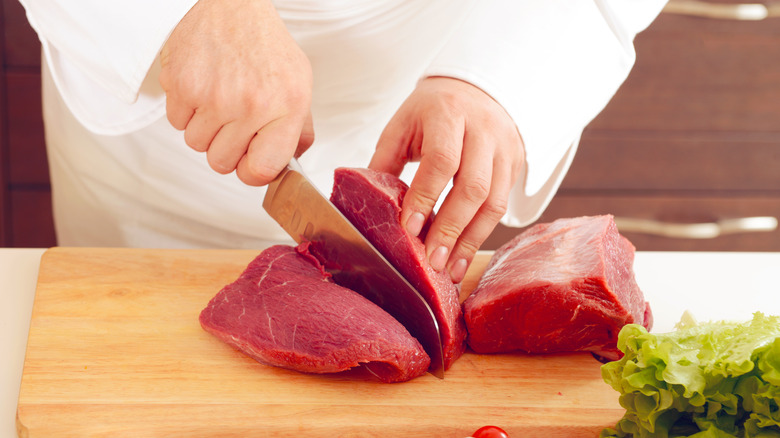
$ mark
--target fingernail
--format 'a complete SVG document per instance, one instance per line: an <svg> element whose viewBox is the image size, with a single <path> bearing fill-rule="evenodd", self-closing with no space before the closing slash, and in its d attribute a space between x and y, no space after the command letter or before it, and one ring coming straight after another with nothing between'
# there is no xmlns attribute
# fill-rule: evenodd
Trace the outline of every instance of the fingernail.
<svg viewBox="0 0 780 438"><path fill-rule="evenodd" d="M409 233L414 236L418 236L420 233L424 224L425 218L423 214L418 212L415 212L407 219L406 228Z"/></svg>
<svg viewBox="0 0 780 438"><path fill-rule="evenodd" d="M447 261L448 255L448 250L445 246L441 246L435 250L430 256L429 261L432 268L437 271L442 271L445 267Z"/></svg>
<svg viewBox="0 0 780 438"><path fill-rule="evenodd" d="M453 283L460 283L464 278L467 270L468 264L467 259L460 259L455 262L452 266L450 270L450 275Z"/></svg>

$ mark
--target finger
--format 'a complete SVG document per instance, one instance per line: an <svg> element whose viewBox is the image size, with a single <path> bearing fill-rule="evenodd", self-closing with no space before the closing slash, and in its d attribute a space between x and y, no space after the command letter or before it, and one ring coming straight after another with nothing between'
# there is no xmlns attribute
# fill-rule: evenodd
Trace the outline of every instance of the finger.
<svg viewBox="0 0 780 438"><path fill-rule="evenodd" d="M280 118L272 121L265 125L251 140L246 154L239 161L236 168L237 175L241 181L252 186L260 186L265 185L272 181L289 162L293 158L302 129L303 121L292 121L287 118Z"/></svg>
<svg viewBox="0 0 780 438"><path fill-rule="evenodd" d="M310 111L304 124L298 143L294 156L298 158L313 144L315 137L313 125L313 119Z"/></svg>
<svg viewBox="0 0 780 438"><path fill-rule="evenodd" d="M429 229L426 239L426 243L432 268L440 271L448 266L448 261L452 259L451 254L453 249L464 231L483 205L490 194L493 176L493 163L489 157L493 157L494 148L484 135L467 133L464 139L462 158L458 173L453 182L453 187L443 202ZM464 242L461 252L467 254L471 240Z"/></svg>
<svg viewBox="0 0 780 438"><path fill-rule="evenodd" d="M230 122L222 127L215 136L208 147L207 154L207 159L211 168L217 172L223 174L227 174L235 170L239 161L246 153L250 142L255 134L255 130L247 124L238 122Z"/></svg>
<svg viewBox="0 0 780 438"><path fill-rule="evenodd" d="M185 143L193 149L200 152L204 152L208 150L212 141L222 126L221 121L215 117L208 111L198 111L196 110L194 114L186 125L184 136Z"/></svg>
<svg viewBox="0 0 780 438"><path fill-rule="evenodd" d="M195 113L195 109L172 97L168 94L166 94L166 114L169 121L174 128L178 130L183 131Z"/></svg>
<svg viewBox="0 0 780 438"><path fill-rule="evenodd" d="M402 208L401 221L411 235L419 235L423 225L433 211L439 197L460 167L464 135L463 124L449 117L444 119L429 120L423 129L420 164L407 192L404 197ZM431 248L426 244L429 256Z"/></svg>
<svg viewBox="0 0 780 438"><path fill-rule="evenodd" d="M389 173L394 175L399 176L403 170L404 166L413 158L409 150L415 148L414 141L415 137L413 128L405 119L402 112L398 112L389 122L381 134L376 146L376 149L369 163L368 168Z"/></svg>
<svg viewBox="0 0 780 438"><path fill-rule="evenodd" d="M495 228L507 210L509 194L514 181L514 175L511 164L505 162L503 157L495 156L490 191L487 198L471 221L465 228L453 248L447 267L454 284L462 281L476 253Z"/></svg>

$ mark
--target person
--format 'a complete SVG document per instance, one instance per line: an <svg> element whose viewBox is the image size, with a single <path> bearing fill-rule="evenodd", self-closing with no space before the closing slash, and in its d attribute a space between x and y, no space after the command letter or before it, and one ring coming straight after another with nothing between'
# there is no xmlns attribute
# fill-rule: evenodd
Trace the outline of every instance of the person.
<svg viewBox="0 0 780 438"><path fill-rule="evenodd" d="M401 222L414 235L433 211L437 213L424 243L431 265L460 282L477 250L498 223L520 227L536 220L556 191L573 158L582 130L604 107L627 76L635 60L633 37L652 22L665 4L662 0L525 1L433 0L188 0L113 2L94 0L20 0L41 42L45 129L58 245L71 246L131 246L189 248L259 248L290 239L261 208L265 187L294 156L323 194L329 194L335 167L369 167L399 175L411 185L403 203Z"/></svg>

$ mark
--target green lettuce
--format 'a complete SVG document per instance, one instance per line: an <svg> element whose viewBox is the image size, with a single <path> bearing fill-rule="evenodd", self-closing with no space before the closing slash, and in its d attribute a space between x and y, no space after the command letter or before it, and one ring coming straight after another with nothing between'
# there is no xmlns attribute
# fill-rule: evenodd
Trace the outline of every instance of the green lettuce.
<svg viewBox="0 0 780 438"><path fill-rule="evenodd" d="M619 402L627 411L616 425L601 432L600 438L632 437L637 438L661 438L684 437L707 438L780 438L780 316L766 316L760 312L754 314L751 321L742 323L718 322L687 326L670 333L652 334L641 326L633 324L623 327L618 337L618 347L624 354L622 359L602 365L602 378L620 394Z"/></svg>

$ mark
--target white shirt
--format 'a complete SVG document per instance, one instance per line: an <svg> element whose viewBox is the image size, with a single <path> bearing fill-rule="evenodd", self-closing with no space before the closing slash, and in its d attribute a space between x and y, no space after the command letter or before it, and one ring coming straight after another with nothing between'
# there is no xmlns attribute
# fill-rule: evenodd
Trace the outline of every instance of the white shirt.
<svg viewBox="0 0 780 438"><path fill-rule="evenodd" d="M505 224L522 227L537 219L557 189L575 153L581 131L604 107L628 74L635 60L633 37L652 22L666 0L276 0L275 5L286 26L311 61L314 77L312 110L316 141L299 161L323 193L330 194L333 170L338 166L366 167L382 129L419 80L431 75L456 77L474 84L496 99L514 120L525 143L527 167L513 189ZM265 188L245 187L235 175L218 175L208 167L205 156L188 149L181 133L170 127L165 116L165 97L158 83L160 48L195 0L140 0L117 2L98 0L21 0L42 43L44 58L44 110L57 232L60 245L175 247L255 247L289 239L260 207ZM410 164L403 176L408 182L416 167Z"/></svg>

